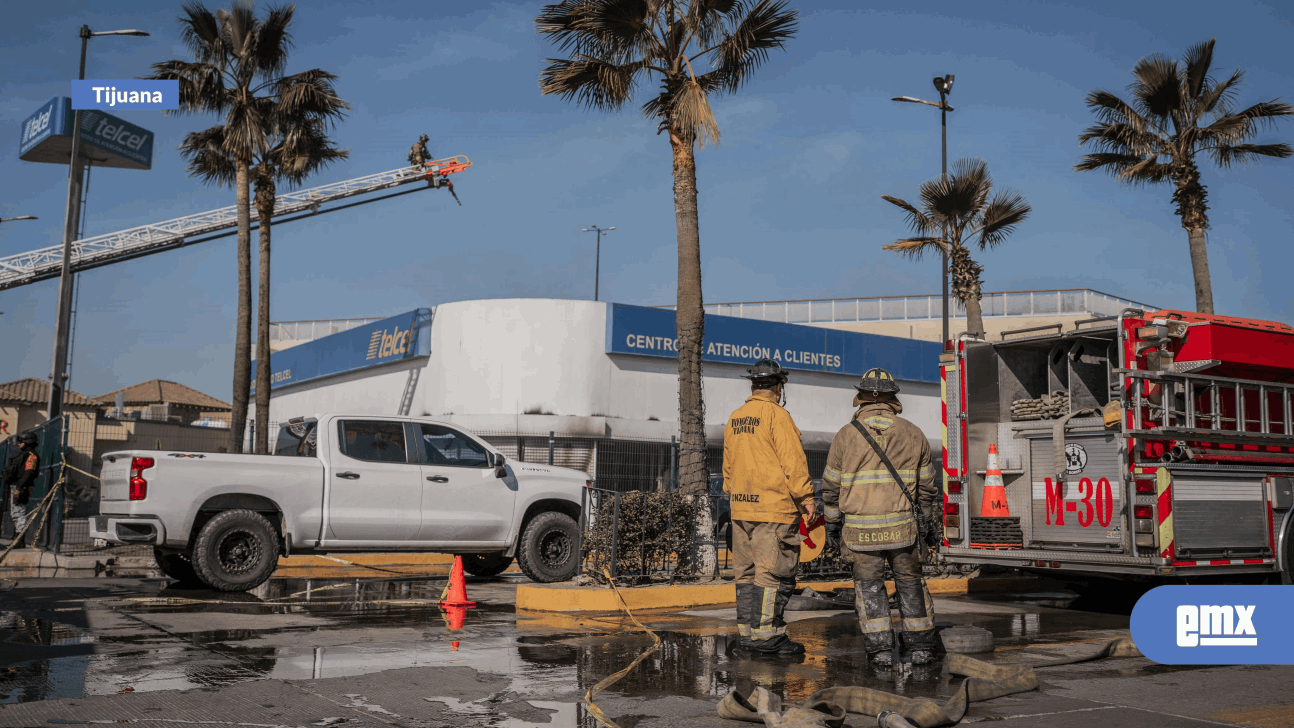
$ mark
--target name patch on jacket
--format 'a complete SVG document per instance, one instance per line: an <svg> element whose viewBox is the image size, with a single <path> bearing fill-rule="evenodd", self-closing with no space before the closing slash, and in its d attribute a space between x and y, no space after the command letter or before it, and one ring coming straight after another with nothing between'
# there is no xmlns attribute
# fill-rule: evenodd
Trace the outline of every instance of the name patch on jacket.
<svg viewBox="0 0 1294 728"><path fill-rule="evenodd" d="M753 494L735 493L730 496L731 501L741 502L756 503L759 503L760 494Z"/></svg>
<svg viewBox="0 0 1294 728"><path fill-rule="evenodd" d="M730 423L733 434L753 434L760 423L760 417L746 416L748 417L731 418Z"/></svg>

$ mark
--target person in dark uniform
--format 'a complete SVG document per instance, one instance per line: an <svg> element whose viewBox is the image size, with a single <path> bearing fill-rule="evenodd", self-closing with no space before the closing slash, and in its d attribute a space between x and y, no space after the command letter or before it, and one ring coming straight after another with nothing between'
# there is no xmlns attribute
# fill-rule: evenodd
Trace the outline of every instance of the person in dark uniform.
<svg viewBox="0 0 1294 728"><path fill-rule="evenodd" d="M4 486L9 489L10 514L15 530L14 548L21 548L21 540L31 543L35 538L29 534L23 539L18 536L27 525L29 500L40 466L37 450L39 442L34 433L26 432L16 435L17 449L4 468L3 475Z"/></svg>
<svg viewBox="0 0 1294 728"><path fill-rule="evenodd" d="M422 167L426 162L431 160L431 156L426 146L429 137L424 134L419 137L418 142L413 145L409 153L408 158L409 163L416 167Z"/></svg>

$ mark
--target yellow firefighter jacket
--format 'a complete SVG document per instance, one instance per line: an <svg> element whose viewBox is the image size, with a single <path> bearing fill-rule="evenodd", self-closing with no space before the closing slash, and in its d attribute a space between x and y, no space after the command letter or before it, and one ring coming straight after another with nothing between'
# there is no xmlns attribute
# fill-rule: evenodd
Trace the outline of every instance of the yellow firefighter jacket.
<svg viewBox="0 0 1294 728"><path fill-rule="evenodd" d="M723 467L723 488L731 497L731 516L732 520L779 523L795 523L804 509L813 502L814 492L800 438L801 434L787 411L767 395L752 395L743 406L733 412L725 428Z"/></svg>
<svg viewBox="0 0 1294 728"><path fill-rule="evenodd" d="M918 533L909 502L876 452L853 425L849 424L839 430L832 443L824 473L823 502L826 520L835 523L844 516L843 542L852 550L859 551L905 548L915 541ZM895 399L862 403L853 418L867 428L884 451L924 512L929 516L939 494L928 441L922 431L910 422L897 416L903 406Z"/></svg>

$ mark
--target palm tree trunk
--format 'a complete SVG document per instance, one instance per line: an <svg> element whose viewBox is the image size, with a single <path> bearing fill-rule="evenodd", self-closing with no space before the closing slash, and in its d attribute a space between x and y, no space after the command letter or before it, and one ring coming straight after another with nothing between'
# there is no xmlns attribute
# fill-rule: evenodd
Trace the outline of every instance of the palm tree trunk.
<svg viewBox="0 0 1294 728"><path fill-rule="evenodd" d="M259 250L256 375L255 397L256 417L254 452L258 454L269 454L270 418L271 362L270 337L271 246L271 225L276 192L273 177L262 172L257 179L256 201L259 219Z"/></svg>
<svg viewBox="0 0 1294 728"><path fill-rule="evenodd" d="M951 245L952 249L949 261L950 271L951 295L961 302L966 310L967 316L966 331L978 335L984 335L984 327L980 302L982 291L981 275L984 269L970 257L969 249L957 240L952 240Z"/></svg>
<svg viewBox="0 0 1294 728"><path fill-rule="evenodd" d="M982 310L980 300L971 296L968 300L963 301L967 314L967 331L982 336L984 333L984 326L982 316Z"/></svg>
<svg viewBox="0 0 1294 728"><path fill-rule="evenodd" d="M1194 278L1197 313L1214 314L1214 309L1210 273L1207 256L1205 230L1200 227L1187 228L1191 263Z"/></svg>
<svg viewBox="0 0 1294 728"><path fill-rule="evenodd" d="M674 192L678 254L676 328L678 344L679 398L679 478L681 491L691 493L708 493L709 481L702 382L702 366L704 322L701 276L695 159L691 135L671 130L670 137L673 160Z"/></svg>
<svg viewBox="0 0 1294 728"><path fill-rule="evenodd" d="M250 381L251 285L249 165L239 160L236 165L237 251L238 284L231 423L230 432L229 453L242 453L246 426Z"/></svg>

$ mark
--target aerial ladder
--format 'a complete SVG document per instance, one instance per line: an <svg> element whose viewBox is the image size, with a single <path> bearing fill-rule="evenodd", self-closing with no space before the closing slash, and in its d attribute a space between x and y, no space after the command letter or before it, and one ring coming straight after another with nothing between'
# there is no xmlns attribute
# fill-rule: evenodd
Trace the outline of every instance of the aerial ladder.
<svg viewBox="0 0 1294 728"><path fill-rule="evenodd" d="M230 206L206 212L73 241L70 270L78 272L232 235L237 226L237 207ZM426 180L429 188L447 188L453 195L453 185L447 176L464 171L473 164L466 156L458 155L380 173L297 191L276 194L273 225L415 192L419 189L408 190L340 205L329 205L336 202ZM63 259L63 245L58 245L0 258L0 291L60 276ZM250 214L254 228L259 218L254 205Z"/></svg>

